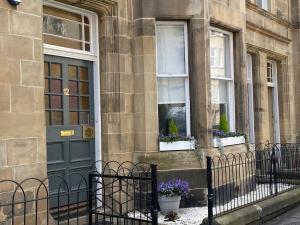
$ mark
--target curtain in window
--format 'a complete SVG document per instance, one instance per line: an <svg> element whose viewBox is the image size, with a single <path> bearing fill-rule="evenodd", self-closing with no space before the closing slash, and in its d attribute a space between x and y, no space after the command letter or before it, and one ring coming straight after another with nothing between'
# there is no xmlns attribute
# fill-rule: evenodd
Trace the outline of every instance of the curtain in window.
<svg viewBox="0 0 300 225"><path fill-rule="evenodd" d="M185 49L184 30L184 26L180 25L157 25L157 40L158 74L186 74L185 65Z"/></svg>

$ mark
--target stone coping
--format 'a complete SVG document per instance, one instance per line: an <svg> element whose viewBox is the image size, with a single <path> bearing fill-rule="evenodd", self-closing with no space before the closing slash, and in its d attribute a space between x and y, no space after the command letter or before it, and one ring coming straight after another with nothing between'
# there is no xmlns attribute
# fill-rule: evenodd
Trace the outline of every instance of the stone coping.
<svg viewBox="0 0 300 225"><path fill-rule="evenodd" d="M299 188L286 192L265 200L246 207L241 209L239 209L225 215L215 218L212 225L256 225L263 224L267 221L287 211L291 208L299 204L300 202L300 188ZM208 225L207 217L202 221L202 225Z"/></svg>

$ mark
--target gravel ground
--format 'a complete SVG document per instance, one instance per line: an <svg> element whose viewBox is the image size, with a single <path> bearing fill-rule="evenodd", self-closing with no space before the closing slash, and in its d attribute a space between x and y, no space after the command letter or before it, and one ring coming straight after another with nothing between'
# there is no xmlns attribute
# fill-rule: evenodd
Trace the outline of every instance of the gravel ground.
<svg viewBox="0 0 300 225"><path fill-rule="evenodd" d="M207 217L208 213L207 207L195 207L193 208L180 208L178 212L178 219L173 222L169 221L165 221L165 216L159 213L158 218L158 223L161 225L200 225L205 217ZM241 196L232 200L226 204L217 208L218 212L230 209L231 207L235 207L243 205L254 201L255 200L268 195L270 190L268 184L257 185L257 191L253 191L243 196ZM287 189L291 187L291 185L283 184L278 184L278 191L282 191ZM138 213L140 212L135 212L135 215L132 213L129 214L130 217L145 218L145 215ZM293 223L291 224L284 224L287 225L300 225L300 223ZM275 223L271 225L278 225Z"/></svg>

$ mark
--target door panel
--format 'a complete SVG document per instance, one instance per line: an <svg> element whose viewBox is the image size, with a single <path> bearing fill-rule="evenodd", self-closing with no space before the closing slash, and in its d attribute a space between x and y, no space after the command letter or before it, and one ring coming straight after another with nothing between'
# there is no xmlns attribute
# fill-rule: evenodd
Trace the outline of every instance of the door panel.
<svg viewBox="0 0 300 225"><path fill-rule="evenodd" d="M61 183L59 176L63 177L71 189L77 189L80 182L81 176L73 174L76 173L81 174L87 178L87 172L95 160L95 141L93 135L88 136L84 135L85 127L93 130L94 126L93 78L92 63L87 61L71 59L62 57L49 56L45 56L45 102L47 126L47 150L48 176L51 176L49 185L51 192L63 192L66 187L62 187L58 191L57 186ZM57 206L58 202L52 201L51 206ZM76 201L75 197L71 203Z"/></svg>

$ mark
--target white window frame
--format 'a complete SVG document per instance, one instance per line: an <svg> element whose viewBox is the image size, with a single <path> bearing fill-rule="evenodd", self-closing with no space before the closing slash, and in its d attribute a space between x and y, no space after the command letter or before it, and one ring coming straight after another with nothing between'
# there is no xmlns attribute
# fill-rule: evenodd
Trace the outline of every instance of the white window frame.
<svg viewBox="0 0 300 225"><path fill-rule="evenodd" d="M229 51L228 53L226 48L224 53L225 57L229 57L230 63L229 61L230 65L226 66L227 61L224 61L224 65L226 69L225 71L226 75L231 75L231 77L224 76L226 77L212 76L211 74L210 78L214 80L228 81L227 92L228 105L229 127L231 132L235 132L236 128L235 123L235 103L234 82L234 66L233 45L233 34L230 32L214 27L210 27L210 31L214 31L218 32L223 33L229 36L229 40L227 44L228 45L229 45L228 49Z"/></svg>
<svg viewBox="0 0 300 225"><path fill-rule="evenodd" d="M157 78L185 78L185 95L186 103L185 101L186 113L186 136L191 136L190 112L190 103L189 82L189 74L188 53L188 37L187 22L183 21L156 21L155 27L156 29L156 34L157 32L157 25L183 25L184 27L184 31L185 51L185 65L186 73L184 74L159 74L158 70L158 66L157 66L156 70ZM157 54L156 57L156 65L158 65L158 59ZM156 43L156 49L158 48L157 44L157 40ZM158 100L158 95L157 98Z"/></svg>
<svg viewBox="0 0 300 225"><path fill-rule="evenodd" d="M249 54L247 54L247 82L248 100L248 106L249 132L249 141L251 144L255 144L255 139L254 120L254 110L253 91L253 69L252 56Z"/></svg>
<svg viewBox="0 0 300 225"><path fill-rule="evenodd" d="M90 52L68 48L52 45L47 44L43 43L44 55L51 55L77 59L89 61L93 62L94 101L95 125L95 160L100 163L96 163L96 166L101 173L101 166L100 164L102 158L101 143L101 115L100 82L100 68L98 34L98 18L97 14L90 11L79 8L61 3L56 1L50 0L43 0L43 5L45 5L72 12L86 16L87 16L90 22L90 47L91 51Z"/></svg>
<svg viewBox="0 0 300 225"><path fill-rule="evenodd" d="M274 119L273 124L274 122L273 128L274 126L274 142L276 143L280 143L280 129L279 112L279 108L278 93L277 74L277 64L275 61L271 60L267 60L267 63L270 63L272 66L272 82L267 82L267 86L272 88L273 105Z"/></svg>

